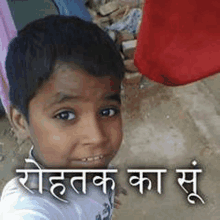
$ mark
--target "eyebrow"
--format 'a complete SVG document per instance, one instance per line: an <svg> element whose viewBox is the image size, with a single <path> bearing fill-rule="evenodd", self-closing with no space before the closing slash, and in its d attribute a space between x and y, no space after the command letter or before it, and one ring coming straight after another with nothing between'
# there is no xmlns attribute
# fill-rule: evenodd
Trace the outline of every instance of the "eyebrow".
<svg viewBox="0 0 220 220"><path fill-rule="evenodd" d="M56 104L59 104L69 100L80 99L80 96L75 96L67 94L60 92L57 93L52 97L53 101L49 103L47 103L49 104L45 107L48 108Z"/></svg>
<svg viewBox="0 0 220 220"><path fill-rule="evenodd" d="M58 97L55 101L55 103L63 103L63 102L75 99L80 99L80 96L75 96L63 93L57 93L56 97L57 95Z"/></svg>
<svg viewBox="0 0 220 220"><path fill-rule="evenodd" d="M113 101L111 100L118 102L120 105L121 103L121 99L120 94L116 93L114 94L112 94L105 97L106 101L107 100Z"/></svg>
<svg viewBox="0 0 220 220"><path fill-rule="evenodd" d="M58 93L54 96L53 95L54 101L48 104L46 108L53 106L55 104L60 104L67 101L72 100L78 100L82 98L81 96L76 96L60 92ZM121 104L121 99L120 94L116 93L115 95L115 93L110 95L105 96L105 100L114 101L119 102L117 103Z"/></svg>

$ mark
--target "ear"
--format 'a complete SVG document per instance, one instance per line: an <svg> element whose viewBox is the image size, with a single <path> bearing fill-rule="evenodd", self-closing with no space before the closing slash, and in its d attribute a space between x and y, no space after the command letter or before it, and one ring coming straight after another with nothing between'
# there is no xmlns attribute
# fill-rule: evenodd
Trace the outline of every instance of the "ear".
<svg viewBox="0 0 220 220"><path fill-rule="evenodd" d="M30 136L29 131L28 124L23 114L18 110L15 107L11 106L10 106L9 119L12 126L17 137L17 138L22 139L28 139Z"/></svg>

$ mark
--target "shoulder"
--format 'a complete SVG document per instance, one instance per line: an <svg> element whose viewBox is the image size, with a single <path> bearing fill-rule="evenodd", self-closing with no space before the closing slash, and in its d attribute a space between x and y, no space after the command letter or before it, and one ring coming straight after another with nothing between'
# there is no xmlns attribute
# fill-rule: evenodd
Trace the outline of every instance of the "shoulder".
<svg viewBox="0 0 220 220"><path fill-rule="evenodd" d="M36 219L36 220L40 219L44 220L55 219L63 219L64 216L62 214L59 210L57 204L54 204L48 197L47 192L44 193L44 196L38 195L33 194L24 189L18 182L18 177L15 177L7 183L3 190L1 199L0 204L0 219L4 220L11 219L19 220L20 219L24 220L28 219Z"/></svg>

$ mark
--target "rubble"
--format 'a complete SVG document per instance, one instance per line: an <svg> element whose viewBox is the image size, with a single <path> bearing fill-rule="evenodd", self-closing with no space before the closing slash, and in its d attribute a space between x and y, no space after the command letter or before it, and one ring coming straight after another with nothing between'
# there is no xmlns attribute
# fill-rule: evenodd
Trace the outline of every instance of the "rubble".
<svg viewBox="0 0 220 220"><path fill-rule="evenodd" d="M122 7L121 7L116 11L110 14L109 16L112 22L113 23L117 22L117 21L127 15L127 14L129 10L129 6L124 6Z"/></svg>
<svg viewBox="0 0 220 220"><path fill-rule="evenodd" d="M139 84L141 80L142 76L143 75L138 72L134 73L125 73L125 77L123 81L123 83L128 84Z"/></svg>
<svg viewBox="0 0 220 220"><path fill-rule="evenodd" d="M107 29L120 31L125 30L129 31L131 33L136 34L137 32L138 24L142 17L142 10L137 8L134 8L130 10L128 14L123 17L123 18L107 27Z"/></svg>
<svg viewBox="0 0 220 220"><path fill-rule="evenodd" d="M122 46L123 52L125 56L125 58L130 59L134 59L134 55L137 43L137 40L133 40L129 41L126 41L122 42Z"/></svg>
<svg viewBox="0 0 220 220"><path fill-rule="evenodd" d="M130 83L139 83L141 79L141 75L138 71L137 67L134 64L134 55L137 43L136 37L139 32L141 22L142 10L139 8L132 8L127 5L120 5L117 1L107 0L90 0L93 2L89 2L90 8L88 9L93 19L93 22L97 24L101 28L108 33L108 34L116 44L118 49L120 49L121 56L124 61L125 68L126 72L125 82Z"/></svg>
<svg viewBox="0 0 220 220"><path fill-rule="evenodd" d="M120 31L117 37L117 42L118 44L122 44L123 40L124 41L134 40L134 35L125 30L126 31Z"/></svg>
<svg viewBox="0 0 220 220"><path fill-rule="evenodd" d="M119 6L117 2L109 2L109 3L102 5L99 7L99 13L103 16L105 16L115 11L119 8Z"/></svg>
<svg viewBox="0 0 220 220"><path fill-rule="evenodd" d="M134 65L134 60L132 59L128 59L130 60L124 60L124 63L126 71L131 72L138 72L138 68Z"/></svg>
<svg viewBox="0 0 220 220"><path fill-rule="evenodd" d="M110 18L109 17L105 17L101 18L100 17L96 17L93 21L95 23L101 28L103 29L110 24Z"/></svg>

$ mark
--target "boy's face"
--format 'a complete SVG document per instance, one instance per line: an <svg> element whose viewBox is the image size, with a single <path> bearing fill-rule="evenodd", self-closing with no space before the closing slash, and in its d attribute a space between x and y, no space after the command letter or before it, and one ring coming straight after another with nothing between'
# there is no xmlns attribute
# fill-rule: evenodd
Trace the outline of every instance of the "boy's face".
<svg viewBox="0 0 220 220"><path fill-rule="evenodd" d="M59 68L55 69L53 76L42 88L30 102L29 107L29 116L30 122L28 127L31 140L34 145L34 155L38 161L47 167L67 168L71 169L78 168L106 168L109 163L113 158L119 149L122 139L122 125L120 109L120 80L114 77L104 77L100 78L89 75L87 73L73 65L69 68L62 64Z"/></svg>

